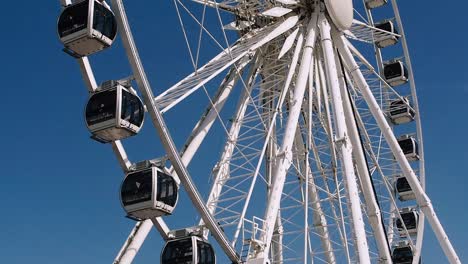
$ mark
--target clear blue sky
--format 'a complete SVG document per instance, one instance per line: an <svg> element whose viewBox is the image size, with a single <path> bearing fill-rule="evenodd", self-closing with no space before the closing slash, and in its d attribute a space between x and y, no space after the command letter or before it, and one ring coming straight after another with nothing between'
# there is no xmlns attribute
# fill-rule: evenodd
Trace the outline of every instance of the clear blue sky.
<svg viewBox="0 0 468 264"><path fill-rule="evenodd" d="M1 108L11 117L2 124L0 161L2 166L0 200L1 215L0 220L0 262L12 264L35 263L54 264L111 263L133 225L131 221L125 218L118 199L118 190L122 174L109 146L101 145L90 140L83 119L83 110L87 96L76 62L61 51L56 31L56 23L60 10L58 0L40 1L4 1L0 20L3 30L0 46L2 51L1 82L3 87ZM468 262L468 215L467 194L468 180L465 167L468 163L467 114L468 84L466 18L467 2L459 0L456 5L433 0L423 1L401 1L401 7L412 55L418 88L424 131L427 166L427 190L448 233L462 260ZM154 88L158 93L191 71L186 50L172 1L126 1L136 40ZM119 42L110 51L93 59L99 81L127 76L130 72ZM138 139L131 139L128 145L132 160L157 157L163 153L159 143L153 136L154 132L148 124ZM134 263L159 263L161 240L154 230ZM424 257L425 263L447 263L431 231L426 231ZM195 220L195 211L186 205L176 217L168 220L173 227L183 226L181 219ZM174 114L170 118L172 127L183 121L183 116ZM196 109L201 111L204 103Z"/></svg>

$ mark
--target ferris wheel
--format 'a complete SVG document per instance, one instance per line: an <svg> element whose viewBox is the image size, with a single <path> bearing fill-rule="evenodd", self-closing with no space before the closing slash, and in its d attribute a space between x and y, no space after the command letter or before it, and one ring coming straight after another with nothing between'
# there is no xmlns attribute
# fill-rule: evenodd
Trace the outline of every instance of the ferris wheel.
<svg viewBox="0 0 468 264"><path fill-rule="evenodd" d="M161 264L188 263L209 264L230 262L255 264L282 263L421 263L424 227L427 219L450 263L461 263L444 230L425 191L424 148L416 87L405 34L396 0L225 0L173 0L175 12L188 48L193 72L158 94L154 94L141 61L122 0L111 0L111 5L101 0L61 0L63 10L58 22L59 36L65 47L64 51L77 59L90 95L86 108L86 123L94 141L111 144L125 175L120 192L122 205L128 217L137 222L113 264L131 263L152 227L156 227L166 244L161 250ZM119 32L133 72L126 78L97 83L88 57L112 46ZM142 161L130 161L121 142L139 133L144 126L154 125L167 155ZM201 114L187 134L185 144L176 146L172 133L179 128L166 125L165 116L193 98L206 97L207 107L190 106L191 112ZM173 212L178 209L183 190L201 219L175 231L170 227ZM209 41L219 52L203 63L204 41ZM194 166L206 167L206 175L194 177ZM198 190L209 179L213 179L206 195ZM202 155L205 164L192 165L191 161ZM222 144L213 144L213 139L222 139ZM210 152L200 151L208 146Z"/></svg>

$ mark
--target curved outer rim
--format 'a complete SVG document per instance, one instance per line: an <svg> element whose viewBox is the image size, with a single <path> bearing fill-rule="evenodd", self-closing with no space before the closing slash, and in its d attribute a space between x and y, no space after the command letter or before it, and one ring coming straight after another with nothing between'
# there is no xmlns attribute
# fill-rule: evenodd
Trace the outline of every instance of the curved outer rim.
<svg viewBox="0 0 468 264"><path fill-rule="evenodd" d="M419 106L413 69L405 33L403 25L396 0L391 0L392 7L401 37L400 39L402 46L405 59L405 63L407 67L409 75L409 81L413 106L416 111L414 119L416 123L416 132L419 145L419 154L420 158L419 163L419 176L422 187L425 191L425 165L424 148ZM423 241L425 217L421 210L420 214L416 239L416 246L415 259L420 259ZM374 46L379 72L382 72L383 68L383 59L381 53L381 49L374 44ZM374 26L371 10L366 8L365 8L370 25Z"/></svg>
<svg viewBox="0 0 468 264"><path fill-rule="evenodd" d="M409 73L410 71L410 75L411 89L412 93L414 102L414 107L417 112L417 117L416 115L415 121L417 122L418 138L420 142L421 158L420 164L421 168L420 177L423 188L425 187L424 166L424 156L422 140L422 135L418 104L417 100L415 87L412 68L410 61L409 63L407 62ZM402 42L404 43L405 49L404 47L406 60L409 61L409 55L406 44L406 40L404 36L403 25L402 27L401 21L398 14L399 27L400 25L401 33L402 37L403 35ZM396 4L395 0L392 0L392 4L394 1L394 8L396 8ZM423 232L419 232L420 235ZM399 11L395 12L396 13ZM419 239L419 234L418 237ZM423 240L418 240L421 241Z"/></svg>
<svg viewBox="0 0 468 264"><path fill-rule="evenodd" d="M392 5L396 20L400 31L403 50L405 57L405 62L408 69L412 99L416 113L415 117L417 137L418 137L420 154L419 175L422 188L425 190L426 185L425 180L425 165L424 146L423 141L422 126L420 116L420 112L414 75L409 51L406 39L406 36L396 0L391 0ZM421 211L418 226L418 232L416 240L416 260L421 257L422 243L423 245L424 228L425 218L423 213Z"/></svg>

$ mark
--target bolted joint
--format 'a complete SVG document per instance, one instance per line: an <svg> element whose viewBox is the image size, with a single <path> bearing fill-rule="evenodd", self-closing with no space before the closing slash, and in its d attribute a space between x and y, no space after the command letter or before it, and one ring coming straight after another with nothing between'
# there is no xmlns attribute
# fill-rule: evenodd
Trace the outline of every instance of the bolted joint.
<svg viewBox="0 0 468 264"><path fill-rule="evenodd" d="M339 138L335 137L334 142L339 146L343 145L347 145L348 140L349 142L349 137L345 134L344 136Z"/></svg>

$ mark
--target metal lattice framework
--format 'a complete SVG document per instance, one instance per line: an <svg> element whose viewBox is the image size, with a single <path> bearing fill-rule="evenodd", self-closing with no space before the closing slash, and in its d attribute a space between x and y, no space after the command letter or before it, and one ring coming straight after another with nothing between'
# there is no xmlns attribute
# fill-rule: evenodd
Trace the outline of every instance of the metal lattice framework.
<svg viewBox="0 0 468 264"><path fill-rule="evenodd" d="M116 18L121 39L133 71L131 79L135 81L151 120L165 149L170 164L167 168L183 187L200 216L200 222L190 224L201 230L205 240L211 234L221 249L217 257L223 261L223 254L234 263L392 263L392 251L400 245L408 245L412 250L414 264L419 263L422 248L424 224L427 219L450 263L461 263L445 233L425 192L424 149L415 83L405 35L396 0L354 1L354 20L350 28L341 28L336 23L329 0L232 0L224 1L202 0L172 0L187 44L194 72L160 94L154 95L138 54L122 0L111 0L111 6ZM171 135L174 129L167 126L164 117L168 111L177 111L178 105L197 93L206 95L210 105L198 120L183 146L176 146ZM171 240L175 235L165 222L173 220L170 216L138 221L113 264L131 263L152 227L156 227L164 240ZM208 144L212 136L224 139L224 144L210 156L212 186L205 200L198 190L199 179L195 180L187 168L202 144ZM384 69L395 57L399 53L397 60L407 65L408 77L402 85L392 85ZM399 101L414 114L412 122L399 125L391 121L392 102ZM98 88L88 57L79 57L78 61L88 90L92 92ZM377 7L371 7L371 2L383 4L377 8L392 20L398 31L389 31L373 21ZM410 158L398 142L401 135L410 135L418 144L417 158ZM201 67L199 63L205 37L221 51ZM112 147L124 171L128 171L131 165L121 141L113 141ZM395 182L404 177L411 187L415 199L399 199ZM415 229L406 226L402 213L407 206L419 216ZM399 43L388 48L378 44L394 39ZM193 27L199 30L195 40L191 39ZM61 0L63 7L73 3L69 0Z"/></svg>

